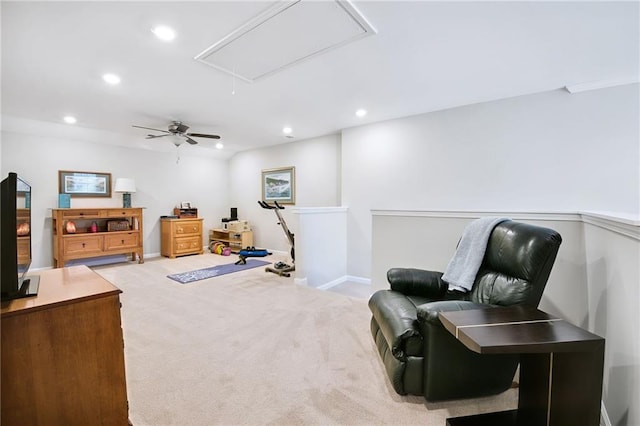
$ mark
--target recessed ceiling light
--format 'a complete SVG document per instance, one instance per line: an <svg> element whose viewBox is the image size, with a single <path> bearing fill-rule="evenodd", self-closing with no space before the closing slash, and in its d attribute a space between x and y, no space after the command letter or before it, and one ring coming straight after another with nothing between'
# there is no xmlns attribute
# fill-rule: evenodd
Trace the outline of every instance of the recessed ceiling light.
<svg viewBox="0 0 640 426"><path fill-rule="evenodd" d="M359 109L354 113L359 117L363 117L367 115L367 111L364 109Z"/></svg>
<svg viewBox="0 0 640 426"><path fill-rule="evenodd" d="M291 134L292 132L292 128L290 127L284 127L282 130L285 135Z"/></svg>
<svg viewBox="0 0 640 426"><path fill-rule="evenodd" d="M158 39L165 41L171 41L175 39L176 35L175 31L171 28L170 27L161 25L153 28L151 30L155 35Z"/></svg>
<svg viewBox="0 0 640 426"><path fill-rule="evenodd" d="M102 76L103 80L109 84L114 85L115 85L119 84L121 80L119 76L115 75L116 74L107 73Z"/></svg>
<svg viewBox="0 0 640 426"><path fill-rule="evenodd" d="M217 150L218 148L219 150L224 148L224 144L220 142L217 142L215 146Z"/></svg>
<svg viewBox="0 0 640 426"><path fill-rule="evenodd" d="M63 119L66 123L70 124L74 124L78 121L77 120L74 116L65 116Z"/></svg>

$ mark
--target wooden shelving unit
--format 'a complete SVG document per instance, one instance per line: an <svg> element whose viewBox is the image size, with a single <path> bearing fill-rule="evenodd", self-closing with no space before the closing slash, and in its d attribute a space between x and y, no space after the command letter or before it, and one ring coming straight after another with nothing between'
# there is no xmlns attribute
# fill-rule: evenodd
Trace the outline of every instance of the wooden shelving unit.
<svg viewBox="0 0 640 426"><path fill-rule="evenodd" d="M230 248L233 253L237 253L242 249L248 247L253 246L253 231L233 231L221 229L213 229L209 231L209 245L211 248L211 243L218 241L223 243Z"/></svg>
<svg viewBox="0 0 640 426"><path fill-rule="evenodd" d="M54 264L56 268L64 267L66 262L73 259L89 258L117 254L130 254L132 259L138 258L139 263L143 263L143 235L142 208L111 208L75 209L52 209L53 255ZM127 230L109 231L109 221L117 221L126 221L129 225ZM70 220L75 224L76 233L67 233L66 226ZM94 222L97 228L97 232L89 232Z"/></svg>

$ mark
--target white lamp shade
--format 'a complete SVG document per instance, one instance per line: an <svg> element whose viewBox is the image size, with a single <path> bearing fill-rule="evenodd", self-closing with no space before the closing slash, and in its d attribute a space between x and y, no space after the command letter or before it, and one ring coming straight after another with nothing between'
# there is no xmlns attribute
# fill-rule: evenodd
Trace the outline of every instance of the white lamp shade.
<svg viewBox="0 0 640 426"><path fill-rule="evenodd" d="M135 180L130 178L117 178L115 184L114 191L120 193L135 193L136 189Z"/></svg>

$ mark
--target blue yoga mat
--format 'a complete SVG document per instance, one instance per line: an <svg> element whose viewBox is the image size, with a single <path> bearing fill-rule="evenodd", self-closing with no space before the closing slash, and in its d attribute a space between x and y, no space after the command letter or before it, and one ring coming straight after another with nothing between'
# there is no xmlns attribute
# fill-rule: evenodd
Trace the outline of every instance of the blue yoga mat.
<svg viewBox="0 0 640 426"><path fill-rule="evenodd" d="M236 265L235 263L226 264L177 274L168 275L167 277L180 283L185 284L205 279L253 268L269 264L271 263L269 262L253 259L248 259L245 264Z"/></svg>

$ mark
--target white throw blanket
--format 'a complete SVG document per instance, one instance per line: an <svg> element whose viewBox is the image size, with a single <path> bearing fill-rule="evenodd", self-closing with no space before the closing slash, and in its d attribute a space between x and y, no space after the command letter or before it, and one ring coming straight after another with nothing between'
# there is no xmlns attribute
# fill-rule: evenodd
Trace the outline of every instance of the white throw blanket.
<svg viewBox="0 0 640 426"><path fill-rule="evenodd" d="M510 218L486 217L475 220L468 224L464 231L458 246L443 275L442 280L448 283L449 290L454 290L467 292L472 288L474 281L483 260L489 238L494 227L498 224Z"/></svg>

